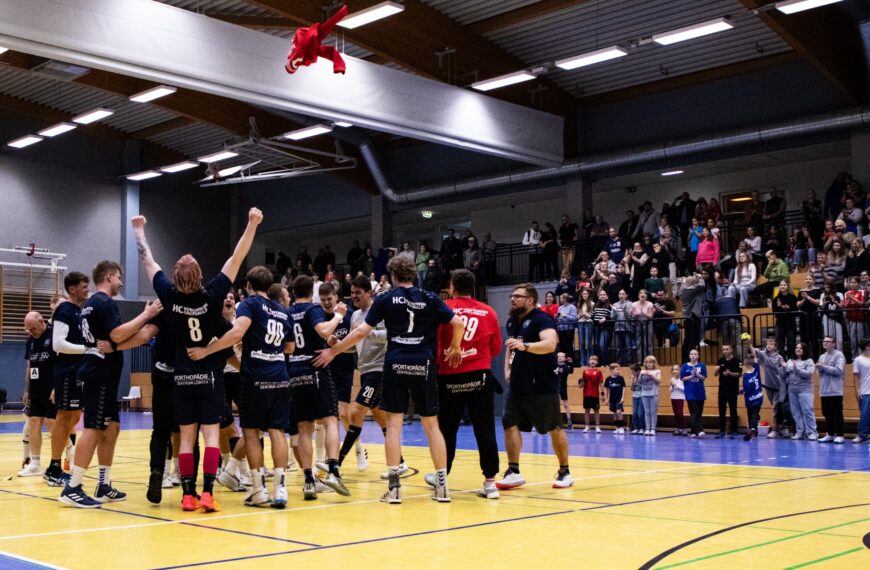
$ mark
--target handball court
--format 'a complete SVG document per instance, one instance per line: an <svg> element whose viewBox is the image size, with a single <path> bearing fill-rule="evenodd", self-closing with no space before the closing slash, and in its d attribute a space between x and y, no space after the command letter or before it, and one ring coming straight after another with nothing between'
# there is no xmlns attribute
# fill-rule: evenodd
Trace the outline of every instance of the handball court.
<svg viewBox="0 0 870 570"><path fill-rule="evenodd" d="M363 436L369 451L370 469L359 474L351 456L342 472L353 497L345 498L329 493L310 503L301 499L301 472L289 473L287 510L245 508L242 494L215 487L223 510L216 514L184 513L180 508L181 489L165 490L163 504L154 507L145 500L150 415L126 413L112 473L116 486L130 494L128 500L91 511L63 507L55 500L60 492L37 478L19 479L21 415L2 417L0 500L5 521L0 532L0 565L4 568L251 568L343 566L393 568L536 568L579 564L597 568L805 568L857 568L870 566L870 450L866 444L827 445L803 441L767 440L691 440L660 433L657 437L600 435L569 432L575 486L564 491L550 488L556 466L548 437L526 434L521 469L528 483L523 489L502 492L501 499L488 501L473 494L482 481L470 426L460 428L460 447L450 480L453 503L435 504L421 474L432 467L419 422L405 428L404 453L409 465L420 471L403 480L404 504L396 506L378 502L386 486L378 477L385 468L382 437L375 423L367 422Z"/></svg>

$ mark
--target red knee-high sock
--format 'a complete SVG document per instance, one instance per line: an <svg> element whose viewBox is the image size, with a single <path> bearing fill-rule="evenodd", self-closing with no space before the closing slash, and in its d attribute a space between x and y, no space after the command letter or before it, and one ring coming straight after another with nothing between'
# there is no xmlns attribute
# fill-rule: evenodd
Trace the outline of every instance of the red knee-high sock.
<svg viewBox="0 0 870 570"><path fill-rule="evenodd" d="M213 447L206 447L203 458L203 469L204 479L203 492L213 493L213 486L220 458L220 452L219 448Z"/></svg>
<svg viewBox="0 0 870 570"><path fill-rule="evenodd" d="M179 453L178 459L182 485L183 495L196 495L194 476L195 470L194 457L193 453Z"/></svg>

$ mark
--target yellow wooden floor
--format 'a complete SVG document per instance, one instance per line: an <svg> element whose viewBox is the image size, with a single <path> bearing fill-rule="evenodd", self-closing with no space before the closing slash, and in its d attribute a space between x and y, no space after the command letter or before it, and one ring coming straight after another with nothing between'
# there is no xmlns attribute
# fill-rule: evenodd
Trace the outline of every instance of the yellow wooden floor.
<svg viewBox="0 0 870 570"><path fill-rule="evenodd" d="M210 568L536 568L727 568L870 568L870 551L861 541L870 530L870 473L575 457L570 463L576 482L571 490L554 490L550 485L555 468L552 456L525 454L521 465L529 484L493 502L478 498L472 492L480 483L476 452L460 451L450 479L453 503L434 503L420 473L404 480L405 502L398 507L377 502L386 485L377 477L384 467L382 446L369 445L371 469L360 475L350 463L343 474L354 496L321 495L315 503L301 500L301 475L290 474L290 501L286 510L244 508L243 494L217 491L224 511L212 515L180 511L180 490L168 490L160 506L148 505L144 496L147 474L147 431L124 431L121 436L112 477L116 486L129 493L130 500L90 511L64 507L54 500L59 493L38 479L7 478L19 468L20 442L15 434L0 435L0 513L0 555L0 568L14 564L10 558L22 558L49 566L95 570L206 566ZM409 447L403 450L409 464L424 471L431 465L426 448Z"/></svg>

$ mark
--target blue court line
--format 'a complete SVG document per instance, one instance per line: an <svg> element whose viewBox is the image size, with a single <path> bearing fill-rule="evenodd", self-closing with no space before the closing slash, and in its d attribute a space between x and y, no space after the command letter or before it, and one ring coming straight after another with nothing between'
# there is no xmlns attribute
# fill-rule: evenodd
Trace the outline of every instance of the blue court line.
<svg viewBox="0 0 870 570"><path fill-rule="evenodd" d="M15 557L12 555L7 555L0 553L0 566L5 570L30 570L34 569L47 570L52 567L40 564L36 561L25 560Z"/></svg>
<svg viewBox="0 0 870 570"><path fill-rule="evenodd" d="M818 478L844 474L849 472L837 472L818 475L743 485L734 487L730 487L641 500L595 506L578 509L574 509L485 522L440 529L377 538L297 550L254 555L157 568L152 570L173 570L263 558L360 545L399 539L447 532L547 517L569 514L655 501L665 500L694 495L734 490L744 488Z"/></svg>
<svg viewBox="0 0 870 570"><path fill-rule="evenodd" d="M252 533L230 529L220 528L209 526L199 523L187 521L181 521L143 514L101 507L100 510L108 512L153 520L163 522L169 522L181 525L228 533L237 534L259 538L306 546L313 548L319 548L323 546L311 543ZM50 497L44 497L27 493L12 491L5 489L0 489L0 492L10 494L56 502L57 499Z"/></svg>
<svg viewBox="0 0 870 570"><path fill-rule="evenodd" d="M538 496L532 495L533 496L520 497L516 497L519 498L528 499L545 500L567 502L590 504L604 506L613 506L613 503L607 503L601 502L580 500L574 499L564 499L553 497Z"/></svg>

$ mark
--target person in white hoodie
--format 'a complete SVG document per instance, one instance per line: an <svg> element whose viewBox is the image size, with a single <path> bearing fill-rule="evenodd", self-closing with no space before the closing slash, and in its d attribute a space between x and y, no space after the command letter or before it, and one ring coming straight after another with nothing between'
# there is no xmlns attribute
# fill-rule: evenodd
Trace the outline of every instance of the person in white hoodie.
<svg viewBox="0 0 870 570"><path fill-rule="evenodd" d="M815 366L813 361L810 357L809 348L806 343L800 342L795 347L795 356L783 364L791 409L796 426L796 431L791 439L796 440L805 438L814 441L818 439L818 434L813 405L814 394L813 377Z"/></svg>

